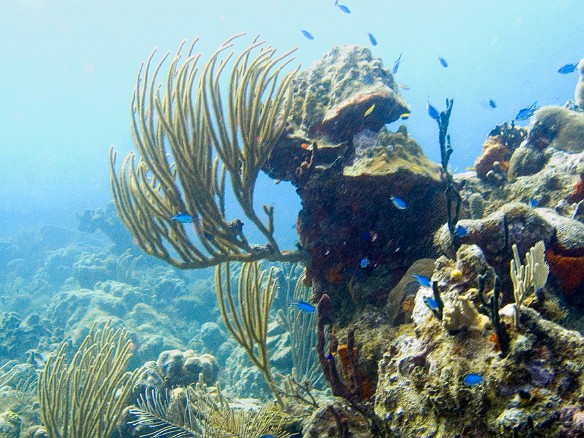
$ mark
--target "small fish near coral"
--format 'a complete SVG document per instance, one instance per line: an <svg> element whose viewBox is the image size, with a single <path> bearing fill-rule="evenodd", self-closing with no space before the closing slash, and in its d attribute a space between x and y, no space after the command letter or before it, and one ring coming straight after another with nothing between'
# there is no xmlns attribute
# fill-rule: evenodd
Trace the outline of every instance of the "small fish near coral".
<svg viewBox="0 0 584 438"><path fill-rule="evenodd" d="M434 312L438 310L440 306L437 300L431 297L428 296L423 298L424 303L425 303L430 310Z"/></svg>
<svg viewBox="0 0 584 438"><path fill-rule="evenodd" d="M448 64L446 60L442 57L438 57L438 59L440 63L443 66L441 67L447 68L448 66Z"/></svg>
<svg viewBox="0 0 584 438"><path fill-rule="evenodd" d="M515 120L526 120L530 118L535 112L538 108L537 105L537 101L536 101L529 107L521 109L518 113L515 118Z"/></svg>
<svg viewBox="0 0 584 438"><path fill-rule="evenodd" d="M305 30L301 30L302 33L304 37L310 40L314 40L314 37L309 31Z"/></svg>
<svg viewBox="0 0 584 438"><path fill-rule="evenodd" d="M295 303L291 303L290 305L295 306L302 311L308 313L314 313L315 311L315 306L307 302L303 301L299 301Z"/></svg>
<svg viewBox="0 0 584 438"><path fill-rule="evenodd" d="M370 42L373 46L377 46L377 44L378 44L376 39L372 33L368 33L368 35Z"/></svg>
<svg viewBox="0 0 584 438"><path fill-rule="evenodd" d="M370 264L370 260L366 257L364 257L360 262L360 267L363 269L367 268Z"/></svg>
<svg viewBox="0 0 584 438"><path fill-rule="evenodd" d="M567 64L563 66L558 69L558 73L563 74L568 74L574 72L577 68L578 63L573 63L575 64Z"/></svg>
<svg viewBox="0 0 584 438"><path fill-rule="evenodd" d="M483 382L485 378L481 375L476 373L471 373L464 376L463 381L466 385L471 386L475 386Z"/></svg>
<svg viewBox="0 0 584 438"><path fill-rule="evenodd" d="M420 286L427 287L431 287L431 281L428 277L421 275L413 274L413 276L416 281Z"/></svg>
<svg viewBox="0 0 584 438"><path fill-rule="evenodd" d="M410 117L410 113L404 113L400 115L400 119L405 120L406 120Z"/></svg>
<svg viewBox="0 0 584 438"><path fill-rule="evenodd" d="M171 217L170 220L182 223L192 223L194 220L193 216L190 215L186 213L178 212L175 216Z"/></svg>
<svg viewBox="0 0 584 438"><path fill-rule="evenodd" d="M458 225L455 229L453 234L458 237L462 237L466 236L468 231L467 230L464 226Z"/></svg>
<svg viewBox="0 0 584 438"><path fill-rule="evenodd" d="M336 5L343 13L348 14L352 13L351 12L349 8L347 6L338 4Z"/></svg>
<svg viewBox="0 0 584 438"><path fill-rule="evenodd" d="M427 102L427 110L430 117L435 120L438 121L440 117L439 114L438 110L433 106L430 103L428 99Z"/></svg>
<svg viewBox="0 0 584 438"><path fill-rule="evenodd" d="M398 70L402 61L402 57L403 53L400 53L399 57L396 60L393 67L392 72L395 75L398 71Z"/></svg>
<svg viewBox="0 0 584 438"><path fill-rule="evenodd" d="M363 116L363 117L367 117L368 116L372 113L375 108L375 104L372 104L365 112Z"/></svg>
<svg viewBox="0 0 584 438"><path fill-rule="evenodd" d="M402 198L392 195L390 198L393 204L397 209L401 210L405 210L407 207L407 203Z"/></svg>

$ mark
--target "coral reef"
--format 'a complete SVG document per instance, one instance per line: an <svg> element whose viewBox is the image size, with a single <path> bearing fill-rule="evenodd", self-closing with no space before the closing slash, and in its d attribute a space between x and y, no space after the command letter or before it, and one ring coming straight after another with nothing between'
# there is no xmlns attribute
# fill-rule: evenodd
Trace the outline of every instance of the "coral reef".
<svg viewBox="0 0 584 438"><path fill-rule="evenodd" d="M498 174L504 177L508 170L510 157L526 137L527 133L526 129L520 127L516 127L513 123L509 124L505 123L502 125L497 126L494 130L490 132L484 144L482 153L475 162L475 170L478 177L491 182L496 182L496 175Z"/></svg>
<svg viewBox="0 0 584 438"><path fill-rule="evenodd" d="M553 148L574 154L579 153L584 151L584 114L565 108L557 106L546 106L537 110L534 114L530 128L526 146L541 150L548 147Z"/></svg>
<svg viewBox="0 0 584 438"><path fill-rule="evenodd" d="M581 59L578 64L577 67L579 73L579 77L575 91L575 97L574 101L578 108L580 109L584 108L584 59Z"/></svg>

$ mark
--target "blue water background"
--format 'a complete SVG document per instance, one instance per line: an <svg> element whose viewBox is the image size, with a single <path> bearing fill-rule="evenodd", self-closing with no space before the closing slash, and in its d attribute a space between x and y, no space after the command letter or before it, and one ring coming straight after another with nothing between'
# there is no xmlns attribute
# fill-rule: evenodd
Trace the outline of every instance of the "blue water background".
<svg viewBox="0 0 584 438"><path fill-rule="evenodd" d="M236 33L259 34L282 52L298 45L296 59L306 67L335 45L352 44L367 46L390 68L401 52L404 60L395 79L410 86L410 91L401 91L414 110L406 125L431 159L439 161L436 123L426 115L425 104L427 98L441 110L447 97L455 100L450 132L455 150L450 167L459 172L472 165L488 132L497 124L513 118L518 110L533 103L563 105L573 94L578 74L560 75L556 69L584 57L584 38L581 31L582 0L532 1L517 0L483 1L437 1L341 0L352 12L349 16L334 6L333 0L202 1L194 0L172 1L89 1L1 0L0 25L0 236L9 235L24 227L45 223L76 228L76 212L104 206L110 198L107 152L112 143L123 157L133 147L129 127L130 116L129 105L138 67L155 46L162 52L175 50L181 40L201 36L198 48L207 58L223 40ZM297 239L293 227L300 202L289 184L276 185L266 178L258 182L258 203L274 203L278 237L288 248ZM301 29L309 30L315 37L311 42L302 36ZM372 48L366 33L374 34L379 44ZM441 55L450 65L443 69L438 60ZM489 108L489 98L497 102L497 109ZM388 126L395 131L399 122Z"/></svg>

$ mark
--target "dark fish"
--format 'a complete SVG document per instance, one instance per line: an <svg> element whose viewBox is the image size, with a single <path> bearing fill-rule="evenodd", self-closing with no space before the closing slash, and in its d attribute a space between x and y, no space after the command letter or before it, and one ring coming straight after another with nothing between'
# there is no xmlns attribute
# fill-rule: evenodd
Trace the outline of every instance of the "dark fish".
<svg viewBox="0 0 584 438"><path fill-rule="evenodd" d="M397 209L404 210L407 208L407 204L402 198L395 196L392 195L390 198L393 204Z"/></svg>
<svg viewBox="0 0 584 438"><path fill-rule="evenodd" d="M526 120L531 117L538 108L537 107L537 101L536 101L529 107L521 109L518 113L515 118L517 120Z"/></svg>
<svg viewBox="0 0 584 438"><path fill-rule="evenodd" d="M182 223L192 223L194 220L193 216L192 216L186 213L178 212L176 212L178 213L174 216L169 219L175 221Z"/></svg>
<svg viewBox="0 0 584 438"><path fill-rule="evenodd" d="M427 108L429 116L435 120L437 120L438 121L440 117L439 114L438 110L429 103L429 101L427 101Z"/></svg>
<svg viewBox="0 0 584 438"><path fill-rule="evenodd" d="M489 106L492 108L496 108L497 106L495 101L491 99L489 101Z"/></svg>
<svg viewBox="0 0 584 438"><path fill-rule="evenodd" d="M395 74L397 73L400 65L402 61L402 57L403 53L400 53L399 57L398 57L394 63L394 64L393 68L392 73Z"/></svg>
<svg viewBox="0 0 584 438"><path fill-rule="evenodd" d="M576 70L578 63L573 63L575 64L567 64L563 66L558 69L558 73L563 74L568 74L573 72Z"/></svg>
<svg viewBox="0 0 584 438"><path fill-rule="evenodd" d="M413 276L415 279L419 284L420 285L424 287L431 287L431 281L428 277L421 275L413 274Z"/></svg>
<svg viewBox="0 0 584 438"><path fill-rule="evenodd" d="M330 352L329 352L326 358L326 359L330 361L333 360L334 357L332 353Z"/></svg>
<svg viewBox="0 0 584 438"><path fill-rule="evenodd" d="M308 313L311 313L315 312L315 307L309 303L308 303L304 301L299 301L295 303L290 304L297 307L301 310Z"/></svg>
<svg viewBox="0 0 584 438"><path fill-rule="evenodd" d="M377 45L377 41L375 37L372 35L374 34L368 33L369 38L372 45L375 46Z"/></svg>
<svg viewBox="0 0 584 438"><path fill-rule="evenodd" d="M471 373L466 375L463 379L464 383L470 386L474 386L479 384L483 382L484 380L483 376L479 374L475 373Z"/></svg>
<svg viewBox="0 0 584 438"><path fill-rule="evenodd" d="M438 57L438 59L441 65L445 68L449 67L447 62L444 58L440 57Z"/></svg>
<svg viewBox="0 0 584 438"><path fill-rule="evenodd" d="M434 311L439 309L439 305L437 301L433 298L428 296L423 298L424 303L427 305L430 310Z"/></svg>
<svg viewBox="0 0 584 438"><path fill-rule="evenodd" d="M467 229L464 227L460 225L459 225L455 228L454 233L454 235L458 237L463 237L467 235Z"/></svg>
<svg viewBox="0 0 584 438"><path fill-rule="evenodd" d="M301 30L303 36L310 40L314 40L314 38L312 34L306 30Z"/></svg>
<svg viewBox="0 0 584 438"><path fill-rule="evenodd" d="M351 12L349 8L347 6L343 5L338 5L337 3L337 7L343 12L347 14L350 14Z"/></svg>

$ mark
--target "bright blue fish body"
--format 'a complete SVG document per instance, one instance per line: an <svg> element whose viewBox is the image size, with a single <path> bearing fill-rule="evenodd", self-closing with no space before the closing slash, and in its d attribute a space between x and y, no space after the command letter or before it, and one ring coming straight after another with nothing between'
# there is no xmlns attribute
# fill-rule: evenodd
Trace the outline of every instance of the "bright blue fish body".
<svg viewBox="0 0 584 438"><path fill-rule="evenodd" d="M350 14L351 12L349 8L347 6L343 5L338 5L337 3L337 7L343 12L347 14Z"/></svg>
<svg viewBox="0 0 584 438"><path fill-rule="evenodd" d="M558 69L558 73L563 74L568 74L573 72L576 70L578 63L573 63L575 64L567 64L563 66Z"/></svg>
<svg viewBox="0 0 584 438"><path fill-rule="evenodd" d="M466 375L463 379L464 383L470 386L474 386L479 384L483 382L484 380L483 376L479 374L475 373L471 373Z"/></svg>
<svg viewBox="0 0 584 438"><path fill-rule="evenodd" d="M439 305L437 301L434 298L430 297L424 297L424 302L428 307L430 310L434 311L439 309Z"/></svg>
<svg viewBox="0 0 584 438"><path fill-rule="evenodd" d="M431 281L428 277L421 275L413 274L413 276L415 279L421 286L426 287L431 287Z"/></svg>
<svg viewBox="0 0 584 438"><path fill-rule="evenodd" d="M314 40L314 38L312 34L306 30L301 30L302 33L304 37L310 40Z"/></svg>
<svg viewBox="0 0 584 438"><path fill-rule="evenodd" d="M393 204L397 209L404 210L407 208L407 204L402 198L395 196L391 195L391 200Z"/></svg>
<svg viewBox="0 0 584 438"><path fill-rule="evenodd" d="M449 67L447 62L444 58L440 57L438 57L438 59L441 65L445 68Z"/></svg>
<svg viewBox="0 0 584 438"><path fill-rule="evenodd" d="M177 212L177 214L169 219L175 221L182 223L192 223L194 220L193 216L190 215L186 213Z"/></svg>
<svg viewBox="0 0 584 438"><path fill-rule="evenodd" d="M459 225L455 228L454 233L454 235L458 237L463 237L467 235L467 229L464 227L460 225Z"/></svg>
<svg viewBox="0 0 584 438"><path fill-rule="evenodd" d="M372 45L375 46L377 45L377 41L373 34L372 33L368 33L369 38Z"/></svg>
<svg viewBox="0 0 584 438"><path fill-rule="evenodd" d="M429 103L429 101L427 101L427 109L429 116L433 119L438 121L440 117L439 114L438 110Z"/></svg>
<svg viewBox="0 0 584 438"><path fill-rule="evenodd" d="M311 313L315 312L315 308L316 307L311 304L304 301L299 301L295 303L290 304L297 307L301 310L307 313Z"/></svg>
<svg viewBox="0 0 584 438"><path fill-rule="evenodd" d="M529 202L530 207L534 208L538 206L538 200L534 198L531 198Z"/></svg>
<svg viewBox="0 0 584 438"><path fill-rule="evenodd" d="M537 107L537 101L530 106L531 107L521 109L515 118L517 120L526 120L531 117L538 108Z"/></svg>
<svg viewBox="0 0 584 438"><path fill-rule="evenodd" d="M360 267L364 269L365 268L369 266L369 259L366 257L365 257L361 260L360 265Z"/></svg>

